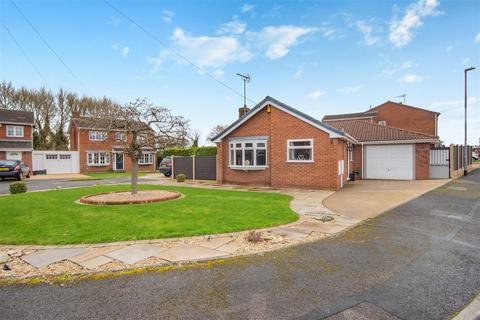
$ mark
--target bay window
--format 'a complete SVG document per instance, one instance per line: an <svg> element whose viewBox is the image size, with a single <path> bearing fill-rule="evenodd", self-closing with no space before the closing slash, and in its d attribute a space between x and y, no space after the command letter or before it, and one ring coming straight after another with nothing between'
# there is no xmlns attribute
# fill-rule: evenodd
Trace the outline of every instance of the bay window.
<svg viewBox="0 0 480 320"><path fill-rule="evenodd" d="M236 168L247 169L253 169L257 168L259 169L266 168L267 164L267 140L241 140L235 141L230 141L230 149L229 153L230 157L229 161L230 167Z"/></svg>
<svg viewBox="0 0 480 320"><path fill-rule="evenodd" d="M313 162L313 139L293 139L291 140L287 140L287 162Z"/></svg>
<svg viewBox="0 0 480 320"><path fill-rule="evenodd" d="M90 166L106 166L110 164L110 153L106 152L88 152L87 155L87 165Z"/></svg>

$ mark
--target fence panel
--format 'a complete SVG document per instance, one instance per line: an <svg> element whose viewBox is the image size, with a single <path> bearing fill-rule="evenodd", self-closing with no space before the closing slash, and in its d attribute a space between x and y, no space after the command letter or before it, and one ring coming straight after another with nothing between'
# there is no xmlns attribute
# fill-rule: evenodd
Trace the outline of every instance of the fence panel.
<svg viewBox="0 0 480 320"><path fill-rule="evenodd" d="M193 160L191 156L174 156L173 159L173 172L172 176L175 178L178 174L185 174L186 178L189 179L193 179Z"/></svg>
<svg viewBox="0 0 480 320"><path fill-rule="evenodd" d="M216 180L216 157L200 156L196 156L195 159L195 179L204 180Z"/></svg>

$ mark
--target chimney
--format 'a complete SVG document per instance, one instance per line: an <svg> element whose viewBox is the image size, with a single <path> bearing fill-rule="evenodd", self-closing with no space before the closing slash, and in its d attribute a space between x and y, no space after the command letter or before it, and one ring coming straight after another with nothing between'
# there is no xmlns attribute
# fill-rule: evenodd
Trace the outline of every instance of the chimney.
<svg viewBox="0 0 480 320"><path fill-rule="evenodd" d="M250 109L248 107L244 106L242 107L240 107L239 110L239 118L243 117Z"/></svg>
<svg viewBox="0 0 480 320"><path fill-rule="evenodd" d="M80 112L81 111L75 110L73 111L72 112L72 118L79 118L80 116Z"/></svg>

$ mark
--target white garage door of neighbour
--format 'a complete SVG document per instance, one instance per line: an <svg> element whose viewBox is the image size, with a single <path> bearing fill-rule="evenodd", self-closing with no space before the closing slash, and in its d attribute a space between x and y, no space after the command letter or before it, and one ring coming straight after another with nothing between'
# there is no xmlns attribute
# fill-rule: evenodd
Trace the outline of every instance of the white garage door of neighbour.
<svg viewBox="0 0 480 320"><path fill-rule="evenodd" d="M33 170L47 170L47 174L72 173L79 173L79 163L78 152L60 151L33 151Z"/></svg>
<svg viewBox="0 0 480 320"><path fill-rule="evenodd" d="M384 179L407 180L414 180L414 144L405 144L403 145L370 145L365 147L365 173L367 179Z"/></svg>

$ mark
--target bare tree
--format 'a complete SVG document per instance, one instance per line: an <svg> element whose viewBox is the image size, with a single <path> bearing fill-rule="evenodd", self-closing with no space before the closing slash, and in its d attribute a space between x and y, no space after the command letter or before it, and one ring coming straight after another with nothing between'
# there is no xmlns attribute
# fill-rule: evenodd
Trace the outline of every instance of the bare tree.
<svg viewBox="0 0 480 320"><path fill-rule="evenodd" d="M201 135L201 131L199 129L195 129L190 135L191 145L191 147L199 147L199 142Z"/></svg>
<svg viewBox="0 0 480 320"><path fill-rule="evenodd" d="M15 93L15 89L12 85L11 82L2 81L1 83L0 81L0 108L5 109L15 109L14 99Z"/></svg>
<svg viewBox="0 0 480 320"><path fill-rule="evenodd" d="M148 152L152 153L159 149L163 149L184 144L188 136L189 128L189 121L181 116L173 115L169 109L165 107L159 107L148 103L146 99L136 99L115 111L114 117L110 117L108 125L108 131L120 131L125 133L126 139L120 142L116 142L123 146L125 152L130 158L132 164L131 177L131 190L132 194L137 194L138 176L138 161L143 154ZM99 122L105 121L106 118L98 118Z"/></svg>
<svg viewBox="0 0 480 320"><path fill-rule="evenodd" d="M207 137L207 141L210 141L216 136L222 132L227 128L227 125L223 125L221 124L213 127L210 131Z"/></svg>

